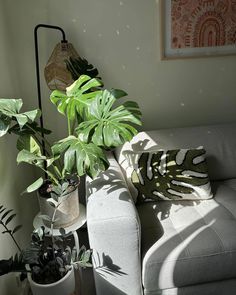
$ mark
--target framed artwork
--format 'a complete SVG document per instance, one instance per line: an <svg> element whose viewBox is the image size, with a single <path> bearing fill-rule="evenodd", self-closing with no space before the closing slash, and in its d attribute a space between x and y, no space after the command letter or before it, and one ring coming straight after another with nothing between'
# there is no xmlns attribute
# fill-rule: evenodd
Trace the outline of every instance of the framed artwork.
<svg viewBox="0 0 236 295"><path fill-rule="evenodd" d="M235 54L236 52L236 0L160 0L161 7L160 11L161 15L161 49L162 59L211 56Z"/></svg>

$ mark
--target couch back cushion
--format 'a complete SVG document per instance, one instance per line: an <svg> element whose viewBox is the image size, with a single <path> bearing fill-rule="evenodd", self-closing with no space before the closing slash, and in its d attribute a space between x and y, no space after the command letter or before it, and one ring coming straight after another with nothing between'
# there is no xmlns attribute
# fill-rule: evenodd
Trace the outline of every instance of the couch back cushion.
<svg viewBox="0 0 236 295"><path fill-rule="evenodd" d="M194 149L203 146L206 151L206 157L210 180L223 180L232 178L236 178L236 123L229 124L213 125L208 126L192 127L169 129L156 130L143 132L138 133L131 141L126 143L121 147L116 149L115 154L116 158L121 165L126 160L127 156L130 152L157 151L157 150L180 149Z"/></svg>

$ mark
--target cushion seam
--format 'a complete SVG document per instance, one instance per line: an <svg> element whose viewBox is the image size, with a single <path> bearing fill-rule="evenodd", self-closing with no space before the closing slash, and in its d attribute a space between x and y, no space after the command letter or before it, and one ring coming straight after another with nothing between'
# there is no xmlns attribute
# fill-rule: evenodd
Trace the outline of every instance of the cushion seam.
<svg viewBox="0 0 236 295"><path fill-rule="evenodd" d="M215 198L216 203L220 205L218 206L221 206L225 208L230 214L233 218L235 221L236 219L236 218L232 212L232 211L227 208L223 203L221 203L216 199ZM229 187L224 184L221 184L224 186Z"/></svg>
<svg viewBox="0 0 236 295"><path fill-rule="evenodd" d="M204 255L198 256L193 256L189 258L182 258L170 260L165 260L158 262L153 262L147 263L148 265L159 264L163 264L164 261L168 263L169 262L175 262L173 261L177 262L179 261L184 262L188 262L188 260L197 259L207 257L217 256L220 255L231 254L236 253L236 250L232 250L234 251L227 251L211 254Z"/></svg>
<svg viewBox="0 0 236 295"><path fill-rule="evenodd" d="M223 252L225 248L223 242L221 238L216 231L213 226L213 225L207 228L210 229L215 233L216 237L217 236L220 243L219 243L221 247L221 248L223 251L221 253ZM196 206L195 209L201 217L207 227L209 225L206 221L204 216L203 216L199 210L198 211Z"/></svg>
<svg viewBox="0 0 236 295"><path fill-rule="evenodd" d="M173 224L172 220L170 215L169 218L172 224L174 229L175 229L175 231L177 234L181 239L181 240L183 244L184 240L181 234L182 233L178 231L176 227L174 227L174 222ZM191 257L188 246L184 248L184 252L190 257Z"/></svg>

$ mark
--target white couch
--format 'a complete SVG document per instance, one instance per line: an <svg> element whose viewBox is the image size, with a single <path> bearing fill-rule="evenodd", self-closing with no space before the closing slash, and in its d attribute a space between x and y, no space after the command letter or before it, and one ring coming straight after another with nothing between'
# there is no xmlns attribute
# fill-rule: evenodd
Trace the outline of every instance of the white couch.
<svg viewBox="0 0 236 295"><path fill-rule="evenodd" d="M139 133L131 142L126 144L109 157L111 165L109 169L94 180L87 179L87 218L90 246L94 251L94 272L97 295L142 295L231 295L236 294L236 124L231 124L158 130ZM204 146L206 153L212 190L214 197L208 200L194 201L159 201L148 202L135 206L125 180L124 173L118 163L124 151L131 150L152 150L154 146L158 149L193 148Z"/></svg>

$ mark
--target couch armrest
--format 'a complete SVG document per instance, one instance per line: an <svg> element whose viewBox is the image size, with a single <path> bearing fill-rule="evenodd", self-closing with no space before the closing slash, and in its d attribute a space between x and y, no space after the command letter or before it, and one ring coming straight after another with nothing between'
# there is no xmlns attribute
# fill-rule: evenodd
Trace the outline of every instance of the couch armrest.
<svg viewBox="0 0 236 295"><path fill-rule="evenodd" d="M99 177L93 180L87 178L86 182L87 200L87 223L90 247L93 249L93 259L95 282L97 295L120 295L124 294L135 295L142 295L141 273L140 244L141 240L140 223L137 211L127 187L119 166L113 156L109 155L110 168L107 171L99 175Z"/></svg>

